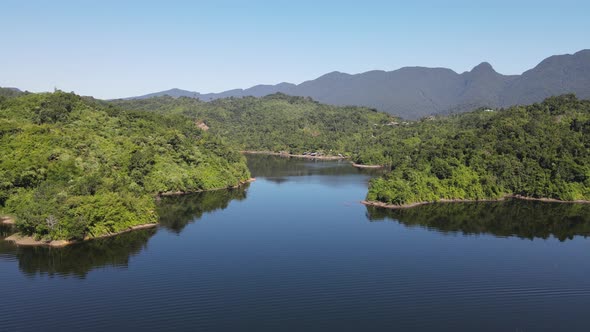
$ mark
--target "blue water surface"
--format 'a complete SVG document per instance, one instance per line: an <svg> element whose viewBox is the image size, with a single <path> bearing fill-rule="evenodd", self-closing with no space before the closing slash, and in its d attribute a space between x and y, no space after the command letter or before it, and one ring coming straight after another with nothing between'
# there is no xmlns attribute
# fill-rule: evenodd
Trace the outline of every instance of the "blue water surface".
<svg viewBox="0 0 590 332"><path fill-rule="evenodd" d="M123 331L136 330L153 331L176 330L205 331L367 331L385 330L440 331L474 330L483 331L588 331L590 327L590 238L590 217L588 209L571 204L512 202L477 204L441 204L400 212L367 208L359 203L365 197L369 179L377 174L355 169L345 162L326 162L251 155L249 163L256 181L245 188L164 199L157 205L163 221L157 230L145 230L61 249L18 248L0 240L1 331Z"/></svg>

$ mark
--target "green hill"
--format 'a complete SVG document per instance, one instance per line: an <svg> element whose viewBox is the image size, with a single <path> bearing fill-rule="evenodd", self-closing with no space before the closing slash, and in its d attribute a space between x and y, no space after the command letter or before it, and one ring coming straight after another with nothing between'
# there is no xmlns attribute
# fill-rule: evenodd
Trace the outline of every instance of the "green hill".
<svg viewBox="0 0 590 332"><path fill-rule="evenodd" d="M73 94L58 92L42 94L29 94L0 101L0 214L15 215L19 232L48 239L72 239L98 236L118 232L136 225L158 222L154 200L155 194L167 192L190 192L234 186L250 177L243 156L213 136L197 128L193 121L178 115L165 116L153 113L128 111Z"/></svg>
<svg viewBox="0 0 590 332"><path fill-rule="evenodd" d="M296 154L308 151L320 151L327 154L336 154L340 153L350 156L354 156L364 149L366 140L397 119L387 114L362 107L340 107L321 104L308 98L287 96L283 94L275 94L261 98L252 97L219 99L211 102L202 102L197 99L184 97L174 98L167 96L136 100L116 100L108 103L127 109L149 111L164 114L180 114L188 116L197 122L205 124L211 133L222 137L234 146L242 150L287 151Z"/></svg>
<svg viewBox="0 0 590 332"><path fill-rule="evenodd" d="M499 111L483 110L454 116L426 119L383 133L367 144L372 153L386 157L393 170L388 175L371 181L367 200L396 205L436 201L444 199L477 200L502 198L507 195L517 195L535 198L547 198L569 201L590 199L590 101L577 100L573 95L548 98L544 102L527 106L518 106Z"/></svg>
<svg viewBox="0 0 590 332"><path fill-rule="evenodd" d="M0 101L3 99L11 98L19 96L25 93L19 90L20 89L12 88L0 87Z"/></svg>

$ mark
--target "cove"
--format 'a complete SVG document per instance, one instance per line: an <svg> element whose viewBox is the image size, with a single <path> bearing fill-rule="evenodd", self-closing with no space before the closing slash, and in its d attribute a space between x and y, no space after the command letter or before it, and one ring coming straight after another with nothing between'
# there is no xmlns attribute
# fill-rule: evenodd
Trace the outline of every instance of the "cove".
<svg viewBox="0 0 590 332"><path fill-rule="evenodd" d="M590 206L521 201L434 204L398 211L363 206L359 203L366 195L368 181L381 171L353 168L348 161L318 161L251 154L247 159L255 182L241 188L174 197L163 197L158 204L160 227L77 244L64 248L16 247L2 240L12 232L5 226L0 227L0 282L4 304L0 313L0 330L65 330L116 331L137 330L265 331L386 330L443 331L553 330L586 331L590 301Z"/></svg>

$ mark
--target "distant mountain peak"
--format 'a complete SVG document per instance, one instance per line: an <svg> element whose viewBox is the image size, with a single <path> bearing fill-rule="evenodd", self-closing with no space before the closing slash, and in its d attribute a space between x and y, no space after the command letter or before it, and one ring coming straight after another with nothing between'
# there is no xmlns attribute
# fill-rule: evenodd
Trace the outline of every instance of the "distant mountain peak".
<svg viewBox="0 0 590 332"><path fill-rule="evenodd" d="M281 87L292 87L296 86L295 84L286 82L282 82L276 85L276 86L280 88Z"/></svg>
<svg viewBox="0 0 590 332"><path fill-rule="evenodd" d="M143 96L137 97L123 98L126 99L142 99L154 97L168 96L176 98L181 97L183 97L200 98L200 94L197 92L190 91L177 88L173 88L171 89L149 94Z"/></svg>
<svg viewBox="0 0 590 332"><path fill-rule="evenodd" d="M333 79L334 78L338 78L352 76L352 75L338 71L333 71L319 77L318 79L327 78Z"/></svg>
<svg viewBox="0 0 590 332"><path fill-rule="evenodd" d="M483 62L478 65L474 67L471 71L473 73L482 73L489 72L496 73L496 72L490 63L486 62Z"/></svg>

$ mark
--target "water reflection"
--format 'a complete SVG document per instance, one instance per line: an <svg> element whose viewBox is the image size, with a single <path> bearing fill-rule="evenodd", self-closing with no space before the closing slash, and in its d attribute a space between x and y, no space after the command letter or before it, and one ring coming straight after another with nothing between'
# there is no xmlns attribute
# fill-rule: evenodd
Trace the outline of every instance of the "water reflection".
<svg viewBox="0 0 590 332"><path fill-rule="evenodd" d="M150 237L155 234L156 229L147 229L126 233L112 238L98 239L62 248L34 247L17 247L4 241L0 241L0 259L17 260L19 268L26 276L47 275L70 276L80 278L85 278L88 272L99 267L127 268L130 257L139 253L145 248Z"/></svg>
<svg viewBox="0 0 590 332"><path fill-rule="evenodd" d="M110 238L98 239L62 248L32 247L18 247L8 242L2 240L13 233L13 229L7 226L0 226L0 260L11 261L18 261L19 268L26 276L44 275L83 278L93 269L105 267L120 268L127 268L131 257L139 253L146 248L149 240L157 231L157 229L140 230L123 234ZM161 217L160 226L177 233L181 232L187 224L201 217L204 213L226 208L231 200L242 200L246 198L246 186L237 189L213 191L181 196L167 197L158 202L157 209Z"/></svg>
<svg viewBox="0 0 590 332"><path fill-rule="evenodd" d="M503 237L512 236L529 239L540 238L545 239L552 236L562 241L571 239L575 236L590 236L590 204L547 203L543 202L516 200L508 200L501 202L453 203L442 203L425 205L414 208L394 210L372 207L367 207L367 217L372 221L395 220L406 226L417 226L446 233L481 234L490 234Z"/></svg>
<svg viewBox="0 0 590 332"><path fill-rule="evenodd" d="M329 176L335 176L356 175L361 174L369 176L375 176L383 174L384 170L380 169L362 169L351 167L350 162L346 160L334 161L315 160L299 158L282 157L269 155L247 155L247 164L253 177L263 177L275 183L282 183L288 181L290 177L310 176L314 175ZM330 178L325 178L322 183L328 183Z"/></svg>
<svg viewBox="0 0 590 332"><path fill-rule="evenodd" d="M226 208L232 200L236 200L240 201L246 199L246 194L249 183L239 188L197 193L189 195L179 196L163 197L157 204L157 211L160 216L160 225L173 232L179 233L191 222L202 217L204 213Z"/></svg>
<svg viewBox="0 0 590 332"><path fill-rule="evenodd" d="M0 224L0 240L2 240L10 235L14 233L14 231L13 226L9 225Z"/></svg>
<svg viewBox="0 0 590 332"><path fill-rule="evenodd" d="M15 250L16 247L10 243L2 240L14 233L14 227L7 225L0 224L0 260L4 257L10 257L11 254L14 254Z"/></svg>

